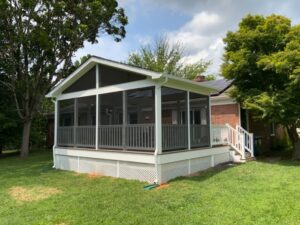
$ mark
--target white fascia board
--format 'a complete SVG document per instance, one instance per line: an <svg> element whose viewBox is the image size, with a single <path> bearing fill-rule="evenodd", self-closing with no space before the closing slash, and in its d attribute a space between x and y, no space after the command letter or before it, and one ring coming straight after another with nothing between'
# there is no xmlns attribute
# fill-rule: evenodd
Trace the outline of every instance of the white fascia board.
<svg viewBox="0 0 300 225"><path fill-rule="evenodd" d="M109 86L103 87L96 89L92 89L81 91L63 94L60 95L56 98L59 100L63 100L77 98L83 97L92 96L99 94L103 94L117 92L128 90L132 90L134 89L155 86L155 82L151 80L146 79L144 80L136 81L125 83L118 84Z"/></svg>
<svg viewBox="0 0 300 225"><path fill-rule="evenodd" d="M164 79L163 81L162 79L161 85L164 86L183 90L204 95L209 95L216 92L216 90L205 86L200 84L193 81L188 80L180 78L175 77L170 75L163 75Z"/></svg>
<svg viewBox="0 0 300 225"><path fill-rule="evenodd" d="M71 85L72 84L84 74L90 70L91 68L97 64L99 64L111 67L130 72L150 77L153 79L157 79L161 77L163 75L162 74L148 70L131 66L124 64L107 60L94 57L92 57L83 64L64 80L46 95L46 97L50 98L52 97L56 97L61 94L61 92Z"/></svg>

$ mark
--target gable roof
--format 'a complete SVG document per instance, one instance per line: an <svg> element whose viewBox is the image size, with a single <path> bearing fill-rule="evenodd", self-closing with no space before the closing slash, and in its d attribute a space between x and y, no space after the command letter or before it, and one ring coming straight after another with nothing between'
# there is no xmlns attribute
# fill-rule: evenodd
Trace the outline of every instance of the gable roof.
<svg viewBox="0 0 300 225"><path fill-rule="evenodd" d="M110 60L95 56L91 56L88 60L81 65L72 73L68 77L63 80L50 91L46 96L50 98L59 96L62 92L64 90L72 84L93 67L98 64L107 66L126 71L146 76L153 80L158 80L165 77L164 83L173 83L185 85L186 88L191 88L191 90L199 90L202 94L209 95L214 93L218 90L211 86L204 84L204 82L201 83L180 78L170 75L156 72L138 67Z"/></svg>
<svg viewBox="0 0 300 225"><path fill-rule="evenodd" d="M205 86L216 90L215 92L210 95L214 96L219 95L228 89L232 84L233 80L221 79L217 79L219 80L204 81L200 83Z"/></svg>

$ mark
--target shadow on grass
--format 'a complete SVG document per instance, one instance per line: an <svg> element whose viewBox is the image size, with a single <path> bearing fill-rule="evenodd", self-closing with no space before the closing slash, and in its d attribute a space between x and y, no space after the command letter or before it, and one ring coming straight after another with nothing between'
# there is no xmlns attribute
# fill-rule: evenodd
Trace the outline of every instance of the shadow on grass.
<svg viewBox="0 0 300 225"><path fill-rule="evenodd" d="M233 169L234 168L238 166L242 166L242 164L230 163L223 163L211 168L201 171L195 173L191 175L187 176L178 177L173 179L168 182L169 183L180 181L184 181L189 180L191 181L202 182L213 177L214 176L227 170Z"/></svg>
<svg viewBox="0 0 300 225"><path fill-rule="evenodd" d="M184 176L172 179L168 182L170 183L178 181L184 181L188 180L193 181L202 182L213 177L214 176L225 171L236 168L236 167L241 166L247 165L247 163L251 163L251 161L249 161L244 164L228 163L221 164L209 169L198 172L189 176ZM272 164L281 166L292 167L300 167L300 161L292 160L292 152L288 151L283 151L279 152L269 152L268 154L262 155L253 160L253 162L255 162L267 164Z"/></svg>
<svg viewBox="0 0 300 225"><path fill-rule="evenodd" d="M271 164L275 164L285 166L291 166L296 167L300 166L300 161L298 160L293 160L292 156L293 152L291 151L270 151L266 153L257 157L256 156L256 161L259 162Z"/></svg>
<svg viewBox="0 0 300 225"><path fill-rule="evenodd" d="M40 176L46 173L53 173L57 171L52 168L53 164L50 156L52 152L44 150L42 151L35 151L31 152L29 156L25 158L21 158L17 153L17 155L9 156L2 158L0 158L0 180L5 179L15 178L22 177L35 177Z"/></svg>

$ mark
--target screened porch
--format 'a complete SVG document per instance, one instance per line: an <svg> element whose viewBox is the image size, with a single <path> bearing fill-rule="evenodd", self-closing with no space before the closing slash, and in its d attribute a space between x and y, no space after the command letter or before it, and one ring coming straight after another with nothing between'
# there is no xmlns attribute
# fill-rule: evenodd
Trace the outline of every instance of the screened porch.
<svg viewBox="0 0 300 225"><path fill-rule="evenodd" d="M115 92L63 100L59 100L57 112L58 119L57 136L57 146L61 147L76 148L85 148L99 150L134 151L153 152L158 148L161 148L162 152L185 150L210 146L210 139L209 100L208 96L198 94L173 88L152 86L150 87Z"/></svg>

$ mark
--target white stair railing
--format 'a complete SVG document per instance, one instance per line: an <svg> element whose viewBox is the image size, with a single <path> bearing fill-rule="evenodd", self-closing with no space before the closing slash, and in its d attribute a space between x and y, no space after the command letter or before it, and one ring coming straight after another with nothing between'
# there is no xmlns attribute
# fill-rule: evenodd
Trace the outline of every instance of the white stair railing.
<svg viewBox="0 0 300 225"><path fill-rule="evenodd" d="M240 135L241 134L243 137L243 144L245 151L248 151L251 155L251 157L254 157L254 146L253 133L250 133L242 127L238 125L237 124L236 129Z"/></svg>
<svg viewBox="0 0 300 225"><path fill-rule="evenodd" d="M246 151L250 153L251 157L254 157L253 138L253 134L251 133L250 133L240 126L238 125L234 128L228 124L226 124L226 125L228 129L228 144L241 155L241 159L245 159L245 155Z"/></svg>

